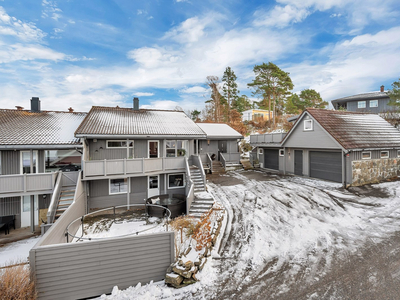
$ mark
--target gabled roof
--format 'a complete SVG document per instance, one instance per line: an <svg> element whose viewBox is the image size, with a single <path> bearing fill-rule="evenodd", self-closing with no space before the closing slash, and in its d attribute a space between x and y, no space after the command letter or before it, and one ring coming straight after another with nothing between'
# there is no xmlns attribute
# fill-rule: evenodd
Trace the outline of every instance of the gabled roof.
<svg viewBox="0 0 400 300"><path fill-rule="evenodd" d="M142 109L138 110L134 110L131 108L107 107L93 106L86 117L78 128L75 133L75 137L112 137L119 138L140 137L164 137L189 138L206 137L205 133L183 112L179 111L151 110Z"/></svg>
<svg viewBox="0 0 400 300"><path fill-rule="evenodd" d="M387 92L384 92L376 91L374 92L364 93L350 96L337 99L330 101L333 103L343 103L352 101L369 100L381 99L385 98L389 98Z"/></svg>
<svg viewBox="0 0 400 300"><path fill-rule="evenodd" d="M209 123L197 123L197 124L206 134L208 139L225 139L223 138L239 139L243 138L243 135L242 135L234 129L228 125L227 124Z"/></svg>
<svg viewBox="0 0 400 300"><path fill-rule="evenodd" d="M0 147L14 146L43 145L80 145L80 140L74 137L74 132L86 115L86 113L76 112L66 112L48 111L34 112L23 110L0 109Z"/></svg>
<svg viewBox="0 0 400 300"><path fill-rule="evenodd" d="M316 121L320 124L323 129L329 134L346 150L382 148L380 149L396 148L400 148L400 132L390 124L378 115L365 113L341 111L320 109L309 109L304 111L283 141L283 145L295 128L307 113Z"/></svg>

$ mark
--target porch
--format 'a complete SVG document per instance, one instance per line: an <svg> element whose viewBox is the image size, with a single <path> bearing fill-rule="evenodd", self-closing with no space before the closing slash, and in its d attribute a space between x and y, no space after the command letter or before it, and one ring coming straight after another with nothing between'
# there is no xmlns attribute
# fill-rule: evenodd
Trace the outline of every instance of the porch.
<svg viewBox="0 0 400 300"><path fill-rule="evenodd" d="M11 197L28 195L37 194L47 194L52 193L55 183L57 173L39 173L35 174L27 174L5 175L0 175L0 197Z"/></svg>

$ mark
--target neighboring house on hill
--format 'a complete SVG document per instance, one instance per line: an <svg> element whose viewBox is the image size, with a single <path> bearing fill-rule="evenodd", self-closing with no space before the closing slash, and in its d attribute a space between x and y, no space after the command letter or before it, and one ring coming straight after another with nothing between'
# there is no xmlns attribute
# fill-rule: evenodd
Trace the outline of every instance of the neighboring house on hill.
<svg viewBox="0 0 400 300"><path fill-rule="evenodd" d="M198 152L205 167L206 168L212 168L212 164L211 160L221 162L224 168L236 165L240 165L240 153L238 143L243 137L242 135L227 124L207 123L196 123L206 134L206 139L200 139L198 145Z"/></svg>
<svg viewBox="0 0 400 300"><path fill-rule="evenodd" d="M342 183L346 185L359 185L376 182L386 179L397 177L399 169L400 145L400 132L379 116L374 114L316 109L307 109L302 113L293 127L286 135L278 148L275 144L272 153L268 144L264 145L252 143L260 149L264 149L263 160L271 160L271 154L278 162L277 169L284 173L313 177Z"/></svg>
<svg viewBox="0 0 400 300"><path fill-rule="evenodd" d="M266 121L268 120L273 117L273 112L271 111L259 109L251 109L242 112L242 121Z"/></svg>
<svg viewBox="0 0 400 300"><path fill-rule="evenodd" d="M388 105L390 98L384 90L384 86L382 85L379 91L360 94L355 95L333 100L331 102L336 111L340 109L352 112L368 112L377 114L391 111L395 109L395 107Z"/></svg>
<svg viewBox="0 0 400 300"><path fill-rule="evenodd" d="M81 152L82 146L79 139L74 137L74 132L87 113L74 112L70 108L70 112L50 111L42 111L39 98L32 97L30 111L18 106L16 110L8 109L0 109L0 124L1 128L0 139L0 216L15 216L16 227L23 227L30 226L34 231L34 226L39 225L42 219L46 220L46 215L39 220L39 210L48 208L55 185L57 171L63 168L70 168L79 169L81 162Z"/></svg>
<svg viewBox="0 0 400 300"><path fill-rule="evenodd" d="M83 172L83 180L87 182L88 204L88 209L92 210L119 205L143 204L146 198L162 194L187 194L189 170L187 166L199 163L196 154L195 140L206 139L206 134L183 112L139 109L138 99L134 98L134 108L102 107L94 106L75 132L75 136L82 139L84 145L82 166Z"/></svg>

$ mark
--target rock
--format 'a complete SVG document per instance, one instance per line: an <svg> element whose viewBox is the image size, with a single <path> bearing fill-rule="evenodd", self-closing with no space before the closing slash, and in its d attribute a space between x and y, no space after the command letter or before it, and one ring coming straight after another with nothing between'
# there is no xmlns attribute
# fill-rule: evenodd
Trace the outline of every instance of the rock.
<svg viewBox="0 0 400 300"><path fill-rule="evenodd" d="M183 260L179 259L181 260L178 260L178 265L180 266L184 266Z"/></svg>
<svg viewBox="0 0 400 300"><path fill-rule="evenodd" d="M202 258L201 257L197 257L195 261L194 260L194 265L197 266L199 266L201 263Z"/></svg>
<svg viewBox="0 0 400 300"><path fill-rule="evenodd" d="M204 267L205 263L207 262L207 258L205 258L199 266L198 268L200 272Z"/></svg>
<svg viewBox="0 0 400 300"><path fill-rule="evenodd" d="M174 285L180 285L184 278L181 276L177 274L173 273L167 273L165 279L165 283L168 283Z"/></svg>
<svg viewBox="0 0 400 300"><path fill-rule="evenodd" d="M196 282L196 280L192 278L188 278L190 279L185 279L183 280L183 284L188 284L186 285L192 284Z"/></svg>
<svg viewBox="0 0 400 300"><path fill-rule="evenodd" d="M195 272L193 275L192 273L192 277L195 281L199 281L197 278Z"/></svg>
<svg viewBox="0 0 400 300"><path fill-rule="evenodd" d="M185 269L181 267L177 266L175 266L174 268L173 266L173 271L178 274L185 278L190 278L192 276L192 272Z"/></svg>
<svg viewBox="0 0 400 300"><path fill-rule="evenodd" d="M167 269L166 273L171 273L172 271L172 269L174 265L174 263L172 263Z"/></svg>
<svg viewBox="0 0 400 300"><path fill-rule="evenodd" d="M183 267L184 267L187 271L191 269L193 266L194 265L192 261L188 261L186 262L185 262Z"/></svg>
<svg viewBox="0 0 400 300"><path fill-rule="evenodd" d="M192 249L190 246L189 246L184 253L185 256L189 254Z"/></svg>

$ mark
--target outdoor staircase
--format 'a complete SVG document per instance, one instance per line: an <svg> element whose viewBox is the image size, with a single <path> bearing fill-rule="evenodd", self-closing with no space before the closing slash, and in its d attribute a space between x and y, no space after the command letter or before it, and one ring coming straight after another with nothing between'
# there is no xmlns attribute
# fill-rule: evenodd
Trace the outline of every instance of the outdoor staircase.
<svg viewBox="0 0 400 300"><path fill-rule="evenodd" d="M202 192L198 193L195 193L194 201L192 203L189 211L189 215L195 217L195 218L199 218L204 214L208 212L212 207L214 203L214 199L210 193L206 192Z"/></svg>
<svg viewBox="0 0 400 300"><path fill-rule="evenodd" d="M212 161L212 173L215 174L225 173L225 170L221 162L219 161L214 161L216 160Z"/></svg>
<svg viewBox="0 0 400 300"><path fill-rule="evenodd" d="M74 200L75 190L75 186L65 186L67 187L62 187L58 203L55 217L55 221L61 216L64 211L66 211L73 201Z"/></svg>
<svg viewBox="0 0 400 300"><path fill-rule="evenodd" d="M202 192L206 190L205 182L204 181L201 172L199 168L195 166L190 166L190 176L194 184L194 191L195 193L200 192Z"/></svg>

